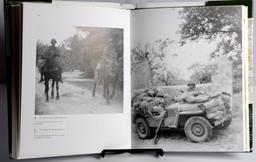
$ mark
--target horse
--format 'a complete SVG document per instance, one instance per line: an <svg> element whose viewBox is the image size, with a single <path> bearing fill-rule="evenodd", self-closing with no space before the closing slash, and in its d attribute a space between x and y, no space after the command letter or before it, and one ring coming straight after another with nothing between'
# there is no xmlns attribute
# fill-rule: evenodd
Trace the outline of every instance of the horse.
<svg viewBox="0 0 256 162"><path fill-rule="evenodd" d="M51 87L51 98L54 98L54 86L56 86L56 93L57 91L56 99L58 99L60 98L59 93L59 85L61 73L62 72L60 66L58 66L57 57L53 58L47 58L46 61L44 71L44 78L45 90L46 102L50 101L49 100L49 94L48 96L49 87L49 81L52 80Z"/></svg>
<svg viewBox="0 0 256 162"><path fill-rule="evenodd" d="M105 59L101 59L97 64L95 71L94 81L93 86L92 96L95 97L95 93L97 85L98 84L103 84L103 97L106 98L107 103L110 103L110 99L113 99L115 93L117 81L119 80L119 75L120 75L118 71L120 67L120 63L115 59L111 59L107 58ZM112 92L110 95L110 87L112 87Z"/></svg>

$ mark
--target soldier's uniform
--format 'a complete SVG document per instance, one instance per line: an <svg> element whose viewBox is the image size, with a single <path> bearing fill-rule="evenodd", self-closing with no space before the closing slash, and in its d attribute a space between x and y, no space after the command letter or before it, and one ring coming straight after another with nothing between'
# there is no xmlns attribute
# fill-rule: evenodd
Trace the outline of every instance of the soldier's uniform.
<svg viewBox="0 0 256 162"><path fill-rule="evenodd" d="M50 46L50 48L49 46L45 52L45 55L43 55L47 58L51 58L50 59L55 57L59 57L60 55L60 53L58 49L56 49L58 48L54 46Z"/></svg>
<svg viewBox="0 0 256 162"><path fill-rule="evenodd" d="M60 57L60 53L57 47L55 47L55 45L57 41L54 39L52 39L51 42L52 45L46 49L46 52L45 50L43 58L45 59L45 63L42 67L42 73L44 73L50 70L57 70L59 75L58 77L59 77L60 82L62 82L62 68L61 66L58 58ZM41 82L44 80L41 78L40 82Z"/></svg>
<svg viewBox="0 0 256 162"><path fill-rule="evenodd" d="M198 90L195 86L195 84L193 88L190 88L190 87L184 92L189 95L196 96L200 94L202 94L199 89Z"/></svg>
<svg viewBox="0 0 256 162"><path fill-rule="evenodd" d="M113 44L111 41L109 46L108 44L103 50L103 55L102 55L103 57L104 67L103 71L104 69L104 74L112 77L115 76L116 70L118 70L113 67L117 67L114 65L117 65L117 53L113 46Z"/></svg>
<svg viewBox="0 0 256 162"><path fill-rule="evenodd" d="M188 83L188 87L189 86L182 94L178 96L173 98L175 101L180 102L185 102L192 103L196 101L196 97L202 94L203 94L200 90L195 87L195 83Z"/></svg>

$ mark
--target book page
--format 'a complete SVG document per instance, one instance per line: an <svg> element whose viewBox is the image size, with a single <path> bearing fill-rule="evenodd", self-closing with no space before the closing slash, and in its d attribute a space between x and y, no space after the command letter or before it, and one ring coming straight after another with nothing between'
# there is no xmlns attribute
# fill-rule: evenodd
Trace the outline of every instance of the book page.
<svg viewBox="0 0 256 162"><path fill-rule="evenodd" d="M205 7L185 7L145 9L140 9L132 11L131 16L131 31L132 35L131 40L131 77L132 81L131 85L132 91L132 148L161 148L165 151L208 152L235 152L248 151L248 147L246 143L247 132L246 123L245 84L245 63L247 55L247 51L244 47L247 45L246 41L247 33L243 32L246 26L245 21L245 16L241 6L217 6Z"/></svg>
<svg viewBox="0 0 256 162"><path fill-rule="evenodd" d="M253 132L252 128L253 106L253 18L249 18L248 21L248 53L247 70L247 93L248 111L249 114L248 119L248 130L250 135L249 140L250 140L249 143L250 149L252 149L252 141L253 139L252 130Z"/></svg>
<svg viewBox="0 0 256 162"><path fill-rule="evenodd" d="M104 149L123 149L131 148L130 117L130 55L130 11L115 8L100 6L88 6L81 3L62 2L62 4L24 3L23 8L23 28L22 73L22 89L20 143L18 158L28 158L56 156L99 153Z"/></svg>

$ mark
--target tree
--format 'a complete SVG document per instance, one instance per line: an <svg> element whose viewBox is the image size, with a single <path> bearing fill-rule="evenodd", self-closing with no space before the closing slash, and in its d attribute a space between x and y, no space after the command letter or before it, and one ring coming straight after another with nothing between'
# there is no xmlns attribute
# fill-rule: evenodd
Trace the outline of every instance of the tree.
<svg viewBox="0 0 256 162"><path fill-rule="evenodd" d="M45 51L49 46L45 44L43 44L40 40L36 42L36 64L39 58L40 57L44 55L45 53L44 54Z"/></svg>
<svg viewBox="0 0 256 162"><path fill-rule="evenodd" d="M72 71L74 68L73 62L71 61L69 60L71 60L71 56L72 56L70 52L70 49L65 46L65 44L62 44L58 46L58 48L60 52L61 60L60 58L60 63L63 71Z"/></svg>
<svg viewBox="0 0 256 162"><path fill-rule="evenodd" d="M166 85L164 86L173 85L177 85L177 84L185 82L183 79L179 78L179 73L177 72L172 71L168 69L165 63L165 60L166 54L165 50L169 47L174 43L174 41L167 38L165 39L161 39L157 40L152 43L148 43L143 47L139 45L133 49L132 50L131 63L132 61L132 73L136 65L146 61L148 61L150 66L150 70L152 75L152 84L155 85Z"/></svg>
<svg viewBox="0 0 256 162"><path fill-rule="evenodd" d="M216 66L218 65L214 64L210 64L206 65L198 63L195 63L188 67L188 70L193 70L193 74L190 77L190 81L197 83L203 84L201 83L207 83L211 82L212 76L215 72Z"/></svg>
<svg viewBox="0 0 256 162"><path fill-rule="evenodd" d="M180 29L179 33L181 34L181 39L180 41L182 46L189 41L197 41L203 39L210 41L217 40L217 39L221 40L218 45L215 51L211 53L211 57L213 58L217 57L221 55L226 55L232 60L241 60L241 44L242 40L241 25L241 18L242 14L239 7L185 7L180 13L181 17L183 21L180 25Z"/></svg>
<svg viewBox="0 0 256 162"><path fill-rule="evenodd" d="M123 59L123 29L109 28L82 27L77 27L77 33L66 40L65 39L65 43L70 50L69 51L70 55L71 69L78 69L84 72L85 72L86 76L89 77L94 77L94 72L97 64L99 60L100 60L103 53L104 48L110 44L109 41L111 38L113 42L113 46L116 51L118 55L116 59L119 61ZM120 64L120 69L122 69L124 64Z"/></svg>
<svg viewBox="0 0 256 162"><path fill-rule="evenodd" d="M210 55L210 59L214 59L221 56L227 56L233 63L233 85L241 86L242 73L241 69L242 59L241 55L242 33L241 29L242 25L242 15L240 7L188 7L183 9L180 13L181 17L183 21L180 25L180 31L181 37L180 41L181 45L185 44L189 41L196 42L203 39L209 41L209 42L218 40L218 44L216 48Z"/></svg>

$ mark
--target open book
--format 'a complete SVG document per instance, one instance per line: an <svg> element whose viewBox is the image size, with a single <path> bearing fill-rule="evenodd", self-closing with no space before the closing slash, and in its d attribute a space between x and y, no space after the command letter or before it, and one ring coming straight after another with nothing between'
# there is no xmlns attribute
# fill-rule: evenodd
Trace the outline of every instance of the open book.
<svg viewBox="0 0 256 162"><path fill-rule="evenodd" d="M31 3L13 4L6 8L7 13L8 45L7 53L11 66L9 87L11 135L11 157L19 159L28 158L90 154L100 153L103 149L142 149L159 148L165 151L206 152L245 152L250 151L249 138L248 100L249 92L247 84L248 80L248 37L247 8L243 6L177 6L161 7L152 5L143 5L139 6L101 3L67 2L55 2L53 3Z"/></svg>

